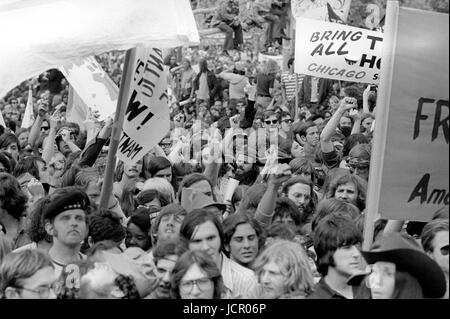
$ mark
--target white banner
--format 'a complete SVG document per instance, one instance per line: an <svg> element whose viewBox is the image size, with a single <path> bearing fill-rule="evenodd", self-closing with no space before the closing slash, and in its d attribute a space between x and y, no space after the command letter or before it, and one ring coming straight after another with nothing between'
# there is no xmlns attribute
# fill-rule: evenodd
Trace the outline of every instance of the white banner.
<svg viewBox="0 0 450 319"><path fill-rule="evenodd" d="M167 88L167 72L163 65L162 50L153 48L146 48L139 46L136 50L136 58L132 65L134 65L134 73L132 85L127 94L128 98L123 125L123 129L117 153L119 159L130 165L135 163L151 150L168 132L170 128L170 121Z"/></svg>
<svg viewBox="0 0 450 319"><path fill-rule="evenodd" d="M295 50L295 72L301 74L305 74L316 77L347 81L359 82L377 84L379 81L381 61L383 33L357 28L335 23L303 18L297 18L297 29L302 31L296 33Z"/></svg>
<svg viewBox="0 0 450 319"><path fill-rule="evenodd" d="M90 107L92 112L96 112L100 115L99 120L102 121L115 112L117 104L119 89L102 68L93 56L82 59L77 59L69 65L60 67L60 69L77 94L86 105Z"/></svg>
<svg viewBox="0 0 450 319"><path fill-rule="evenodd" d="M38 75L46 70L70 63L75 58L82 58L114 50L126 50L141 44L151 47L174 47L199 43L198 31L189 0L43 0L14 1L5 5L0 4L0 37L1 41L0 60L0 98L24 80Z"/></svg>

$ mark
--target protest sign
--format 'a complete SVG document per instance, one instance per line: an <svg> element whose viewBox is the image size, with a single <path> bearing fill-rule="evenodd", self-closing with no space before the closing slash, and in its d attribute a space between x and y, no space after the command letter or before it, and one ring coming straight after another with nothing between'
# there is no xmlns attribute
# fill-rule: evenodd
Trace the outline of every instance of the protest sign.
<svg viewBox="0 0 450 319"><path fill-rule="evenodd" d="M386 18L386 41L383 56L382 74L377 104L376 122L367 207L369 215L380 214L383 219L429 221L437 210L449 206L449 94L448 90L449 80L449 15L400 7L397 2L388 3Z"/></svg>
<svg viewBox="0 0 450 319"><path fill-rule="evenodd" d="M123 129L118 148L117 155L119 159L130 165L134 164L140 159L166 135L170 128L170 121L167 88L167 72L163 65L162 50L154 48L147 48L140 46L136 50L136 57L134 63L132 84L127 93L128 98L123 125Z"/></svg>
<svg viewBox="0 0 450 319"><path fill-rule="evenodd" d="M92 112L98 112L100 121L104 120L115 112L119 90L117 86L110 78L95 59L93 56L82 59L77 59L72 63L59 68L83 102L90 107Z"/></svg>
<svg viewBox="0 0 450 319"><path fill-rule="evenodd" d="M40 0L38 1L15 1L4 5L0 3L0 39L2 39L2 50L0 50L0 98L24 80L38 75L46 70L70 63L75 58L82 58L114 50L126 50L144 43L149 47L174 47L199 43L199 35L190 4L188 0L70 0Z"/></svg>
<svg viewBox="0 0 450 319"><path fill-rule="evenodd" d="M368 83L376 84L379 83L383 37L383 33L357 28L335 23L303 18L297 18L297 30L303 30L296 33L295 49L295 72L312 76L337 80Z"/></svg>

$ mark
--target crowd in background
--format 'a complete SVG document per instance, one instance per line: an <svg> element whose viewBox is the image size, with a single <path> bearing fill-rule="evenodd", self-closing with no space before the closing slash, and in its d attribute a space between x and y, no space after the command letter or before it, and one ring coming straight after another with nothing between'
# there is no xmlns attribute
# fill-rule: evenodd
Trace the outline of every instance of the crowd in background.
<svg viewBox="0 0 450 319"><path fill-rule="evenodd" d="M166 137L133 166L118 161L114 176L113 193L106 208L99 208L100 199L113 118L100 122L91 113L82 125L66 121L69 104L69 84L60 71L53 69L21 84L0 101L0 107L6 126L0 126L0 297L5 298L86 298L209 299L266 298L357 299L448 298L448 206L437 212L429 223L375 220L374 246L369 251L361 250L376 111L377 87L294 74L295 59L289 59L286 72L273 58L262 63L251 46L244 46L240 38L233 42L231 32L240 32L235 19L231 28L219 14L218 25L227 35L224 45L182 49L181 57L174 51L166 56L165 63L169 75L171 128ZM125 52L116 51L97 56L97 60L115 83L120 86ZM30 87L32 91L34 120L31 128L21 128ZM273 38L277 41L286 36L276 24ZM267 24L277 20L267 14L268 19L245 24ZM230 184L240 182L229 195Z"/></svg>

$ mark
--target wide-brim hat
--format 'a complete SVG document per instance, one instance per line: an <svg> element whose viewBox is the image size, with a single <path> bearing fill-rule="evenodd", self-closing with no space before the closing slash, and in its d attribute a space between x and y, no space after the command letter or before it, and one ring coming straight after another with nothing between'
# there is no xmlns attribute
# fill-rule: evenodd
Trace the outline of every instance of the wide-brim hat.
<svg viewBox="0 0 450 319"><path fill-rule="evenodd" d="M417 279L423 290L425 296L431 298L440 298L446 293L446 283L445 276L439 265L424 252L414 238L406 234L398 233L390 233L379 238L372 246L370 250L361 252L368 264L372 264L381 261L394 263L398 269L409 273Z"/></svg>
<svg viewBox="0 0 450 319"><path fill-rule="evenodd" d="M212 206L216 206L220 211L225 212L226 210L226 205L215 201L209 196L207 196L202 193L190 188L184 188L182 191L181 204L186 210L188 213L196 209L200 209Z"/></svg>

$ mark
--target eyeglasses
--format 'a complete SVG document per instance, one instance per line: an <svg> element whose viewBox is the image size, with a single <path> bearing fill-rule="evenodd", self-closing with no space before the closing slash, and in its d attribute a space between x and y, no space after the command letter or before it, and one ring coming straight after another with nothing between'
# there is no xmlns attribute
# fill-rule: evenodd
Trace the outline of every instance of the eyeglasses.
<svg viewBox="0 0 450 319"><path fill-rule="evenodd" d="M16 289L19 289L31 292L38 294L41 299L46 299L48 298L50 294L50 290L52 290L55 294L56 295L60 294L62 290L62 286L60 282L56 282L49 286L43 286L39 287L36 289L31 289L23 287L19 287Z"/></svg>
<svg viewBox="0 0 450 319"><path fill-rule="evenodd" d="M50 127L41 127L41 131L46 131L50 129Z"/></svg>
<svg viewBox="0 0 450 319"><path fill-rule="evenodd" d="M272 125L270 124L274 125L278 124L278 120L274 120L270 121L271 120L266 120L264 121L266 125Z"/></svg>
<svg viewBox="0 0 450 319"><path fill-rule="evenodd" d="M361 170L364 169L368 169L370 166L370 161L364 160L361 161L352 159L350 160L348 160L348 165L349 165L351 169L357 169Z"/></svg>
<svg viewBox="0 0 450 319"><path fill-rule="evenodd" d="M203 292L204 291L210 288L212 283L211 279L207 278L201 278L201 279L185 281L181 281L179 286L181 292L187 294L187 293L191 293L194 287L194 285L197 285L198 289Z"/></svg>
<svg viewBox="0 0 450 319"><path fill-rule="evenodd" d="M449 245L446 245L440 248L441 255L446 256L449 254Z"/></svg>

